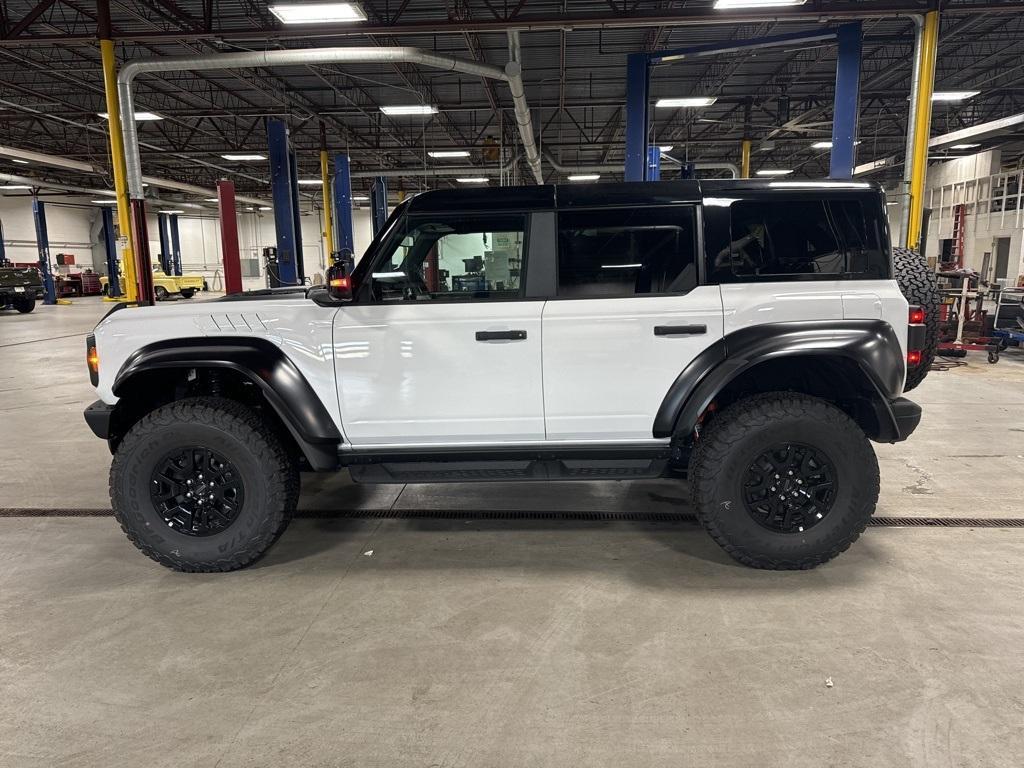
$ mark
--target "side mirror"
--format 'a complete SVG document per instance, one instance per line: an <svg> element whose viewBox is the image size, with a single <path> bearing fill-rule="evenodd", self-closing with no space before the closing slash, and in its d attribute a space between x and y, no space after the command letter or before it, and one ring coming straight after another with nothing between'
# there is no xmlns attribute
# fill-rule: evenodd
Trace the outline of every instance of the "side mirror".
<svg viewBox="0 0 1024 768"><path fill-rule="evenodd" d="M327 271L327 291L331 298L338 301L344 301L348 302L353 300L353 292L352 279L345 264L334 264Z"/></svg>

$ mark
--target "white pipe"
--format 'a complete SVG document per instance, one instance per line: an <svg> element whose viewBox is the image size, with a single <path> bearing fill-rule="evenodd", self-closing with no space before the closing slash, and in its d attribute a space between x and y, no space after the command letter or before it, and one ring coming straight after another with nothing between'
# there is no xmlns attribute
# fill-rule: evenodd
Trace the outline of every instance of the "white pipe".
<svg viewBox="0 0 1024 768"><path fill-rule="evenodd" d="M913 168L914 128L919 107L918 91L920 76L920 54L922 42L924 19L923 15L911 15L915 28L914 60L913 64L910 97L910 107L907 126L907 138L905 146L905 155L903 185L903 200L900 219L900 229L897 242L904 242L909 229L910 213L910 187Z"/></svg>
<svg viewBox="0 0 1024 768"><path fill-rule="evenodd" d="M414 170L410 168L398 169L377 169L351 172L351 178L397 177L437 177L460 176L478 176L483 173L502 174L509 172L520 159L520 155L516 154L506 164L497 167L491 166L466 166L462 167L450 166L442 166L430 168L423 168Z"/></svg>
<svg viewBox="0 0 1024 768"><path fill-rule="evenodd" d="M562 174L613 173L621 173L623 169L621 164L604 164L584 166L565 166L559 163L549 154L545 153L545 160L553 169ZM740 168L734 164L725 162L699 162L692 164L696 170L722 170L729 171L734 179L740 177Z"/></svg>
<svg viewBox="0 0 1024 768"><path fill-rule="evenodd" d="M504 81L510 86L525 152L538 184L543 182L537 151L518 65L506 69L436 54L409 47L353 47L349 48L318 48L226 53L198 57L188 56L141 59L133 61L121 68L118 77L118 87L127 176L130 196L135 199L142 199L142 176L138 137L134 117L133 80L137 75L148 72L190 71L287 66L306 66L327 63L379 62L388 63L404 62Z"/></svg>

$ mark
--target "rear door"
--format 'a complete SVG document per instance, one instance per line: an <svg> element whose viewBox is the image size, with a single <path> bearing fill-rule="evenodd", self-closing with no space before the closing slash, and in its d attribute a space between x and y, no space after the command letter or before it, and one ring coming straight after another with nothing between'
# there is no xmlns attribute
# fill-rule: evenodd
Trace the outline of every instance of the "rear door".
<svg viewBox="0 0 1024 768"><path fill-rule="evenodd" d="M722 304L718 286L699 286L697 258L699 247L699 213L697 205L669 205L663 206L561 211L558 218L557 296L546 304L543 315L543 361L545 422L548 441L651 441L655 414L676 377L694 357L723 336Z"/></svg>
<svg viewBox="0 0 1024 768"><path fill-rule="evenodd" d="M336 313L334 336L335 362L345 438L354 446L434 444L455 445L543 441L544 429L541 379L541 300L523 300L523 282L528 215L519 213L475 214L437 214L411 215L399 221L362 280L357 301Z"/></svg>

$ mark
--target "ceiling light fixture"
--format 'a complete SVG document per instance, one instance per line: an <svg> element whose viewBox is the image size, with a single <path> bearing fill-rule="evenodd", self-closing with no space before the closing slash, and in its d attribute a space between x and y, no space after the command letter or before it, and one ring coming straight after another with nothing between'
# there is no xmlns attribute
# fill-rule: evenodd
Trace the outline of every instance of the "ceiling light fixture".
<svg viewBox="0 0 1024 768"><path fill-rule="evenodd" d="M659 146L659 151L662 153L666 153L670 152L674 149L674 145L666 145L662 146Z"/></svg>
<svg viewBox="0 0 1024 768"><path fill-rule="evenodd" d="M795 6L803 5L807 0L716 0L713 8L719 10L757 8Z"/></svg>
<svg viewBox="0 0 1024 768"><path fill-rule="evenodd" d="M163 214L183 214L186 212L181 209L167 209L158 211L158 213Z"/></svg>
<svg viewBox="0 0 1024 768"><path fill-rule="evenodd" d="M358 195L351 198L356 202L367 202L371 199L367 196L363 195Z"/></svg>
<svg viewBox="0 0 1024 768"><path fill-rule="evenodd" d="M21 159L15 158L7 158L12 162L18 164L26 165L30 164L29 161Z"/></svg>
<svg viewBox="0 0 1024 768"><path fill-rule="evenodd" d="M793 169L764 169L756 171L756 175L761 176L785 176L793 173Z"/></svg>
<svg viewBox="0 0 1024 768"><path fill-rule="evenodd" d="M931 98L933 102L951 102L962 101L978 95L981 92L977 90L965 90L963 91L934 91Z"/></svg>
<svg viewBox="0 0 1024 768"><path fill-rule="evenodd" d="M569 181L574 182L578 182L595 181L600 179L600 174L576 174L574 175L570 175L567 177Z"/></svg>
<svg viewBox="0 0 1024 768"><path fill-rule="evenodd" d="M0 192L11 190L29 190L33 188L28 185L8 185L6 186L0 187Z"/></svg>
<svg viewBox="0 0 1024 768"><path fill-rule="evenodd" d="M435 159L454 158L462 158L470 156L470 152L465 150L453 150L449 151L433 151L427 152L428 156Z"/></svg>
<svg viewBox="0 0 1024 768"><path fill-rule="evenodd" d="M102 199L104 200L91 200L91 203L101 205L112 205L116 204L116 200Z"/></svg>
<svg viewBox="0 0 1024 768"><path fill-rule="evenodd" d="M272 207L268 206L262 206L257 210L262 211L269 211L273 210Z"/></svg>
<svg viewBox="0 0 1024 768"><path fill-rule="evenodd" d="M437 107L430 105L392 105L388 106L381 106L380 111L384 114L390 116L407 116L430 115L438 113Z"/></svg>
<svg viewBox="0 0 1024 768"><path fill-rule="evenodd" d="M455 180L460 183L470 184L477 183L485 183L489 181L489 178L485 177L460 177Z"/></svg>
<svg viewBox="0 0 1024 768"><path fill-rule="evenodd" d="M300 179L296 182L300 185L307 186L321 186L324 182L320 179Z"/></svg>
<svg viewBox="0 0 1024 768"><path fill-rule="evenodd" d="M256 153L246 154L229 154L221 154L221 158L231 161L264 161L268 158L265 155Z"/></svg>
<svg viewBox="0 0 1024 768"><path fill-rule="evenodd" d="M153 112L143 111L133 113L135 122L142 121L147 121L164 120L163 116ZM109 119L109 114L105 112L97 114L104 119Z"/></svg>
<svg viewBox="0 0 1024 768"><path fill-rule="evenodd" d="M976 148L982 146L977 143L966 143L964 144L960 144L952 145L950 149L957 150L967 150Z"/></svg>
<svg viewBox="0 0 1024 768"><path fill-rule="evenodd" d="M693 108L711 106L717 101L717 97L680 97L678 98L667 98L659 99L655 104L655 108Z"/></svg>
<svg viewBox="0 0 1024 768"><path fill-rule="evenodd" d="M268 10L284 24L333 23L367 21L367 16L359 5L352 3L296 3L270 5Z"/></svg>
<svg viewBox="0 0 1024 768"><path fill-rule="evenodd" d="M812 148L817 149L831 149L833 146L833 142L829 140L827 141L819 141L812 144ZM854 142L855 145L859 145L862 143L860 139Z"/></svg>

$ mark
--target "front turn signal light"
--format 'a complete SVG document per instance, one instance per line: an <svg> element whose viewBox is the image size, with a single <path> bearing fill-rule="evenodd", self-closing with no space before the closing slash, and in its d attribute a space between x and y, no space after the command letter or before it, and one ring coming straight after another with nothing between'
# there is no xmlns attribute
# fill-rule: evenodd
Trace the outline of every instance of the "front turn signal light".
<svg viewBox="0 0 1024 768"><path fill-rule="evenodd" d="M97 386L99 381L99 356L94 337L91 334L87 339L87 354L86 361L89 372L90 380L93 386Z"/></svg>

